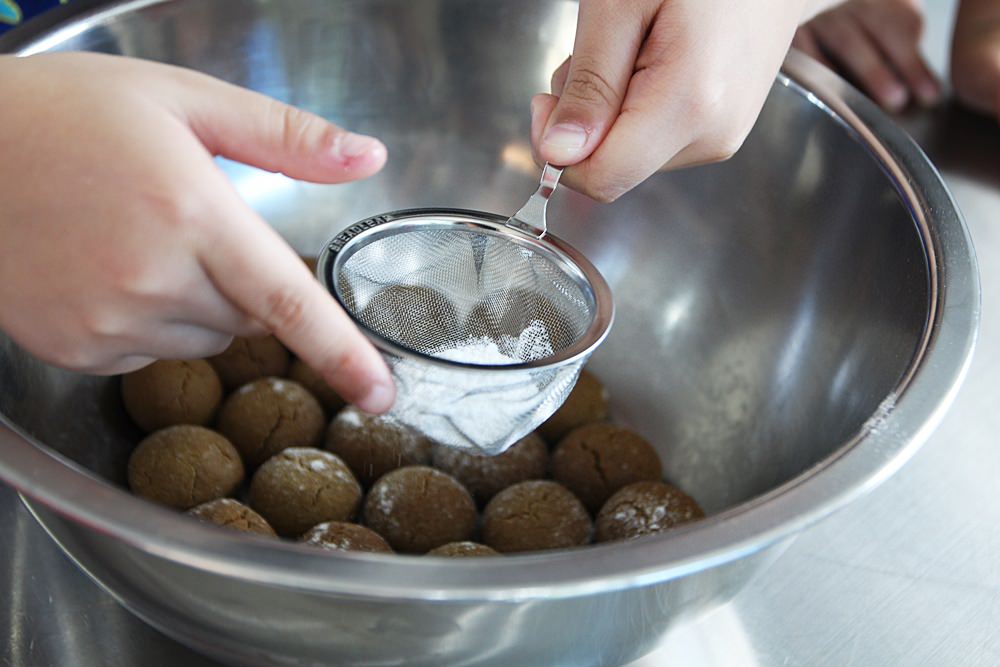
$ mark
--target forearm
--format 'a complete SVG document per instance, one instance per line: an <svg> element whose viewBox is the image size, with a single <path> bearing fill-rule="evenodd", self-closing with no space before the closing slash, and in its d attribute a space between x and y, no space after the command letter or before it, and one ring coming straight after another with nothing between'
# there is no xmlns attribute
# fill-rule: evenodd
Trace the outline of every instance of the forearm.
<svg viewBox="0 0 1000 667"><path fill-rule="evenodd" d="M962 0L958 10L952 44L951 75L956 94L966 104L985 113L996 113L1000 94L1000 0Z"/></svg>

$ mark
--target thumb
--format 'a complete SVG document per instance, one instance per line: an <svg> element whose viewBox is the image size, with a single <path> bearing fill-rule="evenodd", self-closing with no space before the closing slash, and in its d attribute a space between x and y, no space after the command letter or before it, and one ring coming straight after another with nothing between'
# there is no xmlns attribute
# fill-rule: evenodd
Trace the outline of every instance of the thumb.
<svg viewBox="0 0 1000 667"><path fill-rule="evenodd" d="M316 115L254 92L204 75L192 73L190 86L181 91L183 112L188 125L207 149L212 153L273 172L280 172L292 178L321 183L339 183L366 178L379 171L386 162L387 148L376 138L349 132Z"/></svg>
<svg viewBox="0 0 1000 667"><path fill-rule="evenodd" d="M587 2L580 6L574 51L562 90L553 90L560 98L546 121L536 116L548 110L548 105L533 105L533 125L542 125L543 129L535 144L536 154L544 161L561 166L573 165L589 157L605 137L620 112L635 65L636 58L651 16L645 16L641 11L646 3Z"/></svg>

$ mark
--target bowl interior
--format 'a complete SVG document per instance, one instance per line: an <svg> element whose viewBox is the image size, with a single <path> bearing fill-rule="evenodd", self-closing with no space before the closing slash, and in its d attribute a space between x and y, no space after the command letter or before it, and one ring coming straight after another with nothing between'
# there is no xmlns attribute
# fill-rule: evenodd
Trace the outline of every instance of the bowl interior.
<svg viewBox="0 0 1000 667"><path fill-rule="evenodd" d="M613 288L617 311L613 332L589 364L611 391L614 416L647 436L660 451L669 477L690 491L711 513L729 508L776 487L821 461L856 433L907 373L927 325L930 299L928 265L921 235L888 178L845 128L795 88L778 83L745 147L727 163L675 173L660 173L614 205L601 205L562 188L550 206L550 228L593 260ZM324 115L351 129L380 136L390 148L389 167L367 182L336 186L310 185L220 160L241 194L303 254L317 254L323 242L354 221L389 210L422 207L467 208L509 214L537 187L537 170L529 158L527 104L531 94L548 89L548 76L570 51L575 25L575 3L509 0L484 13L480 4L456 0L260 3L253 13L239 12L242 0L180 0L106 18L85 30L51 38L44 48L120 53L192 67ZM139 435L123 414L116 380L70 374L39 363L5 338L0 340L0 412L41 442L121 486L127 457Z"/></svg>

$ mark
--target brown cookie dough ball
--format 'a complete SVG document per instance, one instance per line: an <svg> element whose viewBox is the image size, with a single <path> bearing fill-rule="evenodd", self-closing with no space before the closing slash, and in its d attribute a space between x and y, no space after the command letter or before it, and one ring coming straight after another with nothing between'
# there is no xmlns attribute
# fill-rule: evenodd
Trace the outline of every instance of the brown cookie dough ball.
<svg viewBox="0 0 1000 667"><path fill-rule="evenodd" d="M313 369L300 359L296 359L292 363L288 372L288 378L304 387L308 391L318 400L327 415L331 416L344 407L345 402Z"/></svg>
<svg viewBox="0 0 1000 667"><path fill-rule="evenodd" d="M460 449L438 445L433 451L433 466L452 475L467 488L480 505L484 505L498 492L514 484L531 479L541 479L546 477L549 456L547 446L537 434L529 434L501 454L493 457L473 454Z"/></svg>
<svg viewBox="0 0 1000 667"><path fill-rule="evenodd" d="M356 514L362 495L360 485L345 464L337 456L321 450L308 448L293 448L284 450L264 463L253 476L249 491L249 504L268 521L279 535L294 537L299 536L310 528L326 521L350 521Z"/></svg>
<svg viewBox="0 0 1000 667"><path fill-rule="evenodd" d="M148 432L179 424L206 425L212 420L222 400L222 387L219 377L210 365L202 360L163 360L122 376L121 391L125 409L138 426Z"/></svg>
<svg viewBox="0 0 1000 667"><path fill-rule="evenodd" d="M665 531L675 526L704 517L704 513L694 500L680 489L659 481L642 481L623 487L610 497L596 517L596 541L600 542L629 539Z"/></svg>
<svg viewBox="0 0 1000 667"><path fill-rule="evenodd" d="M474 501L466 489L454 478L440 471L424 466L409 466L389 472L376 482L369 493L364 506L364 518L367 525L384 537L395 550L406 553L422 553L447 543L468 540L475 530L476 512Z"/></svg>
<svg viewBox="0 0 1000 667"><path fill-rule="evenodd" d="M329 550L392 553L391 547L380 535L365 527L357 524L335 521L322 523L312 528L302 536L301 541L307 544Z"/></svg>
<svg viewBox="0 0 1000 667"><path fill-rule="evenodd" d="M572 431L558 444L551 457L551 467L552 477L575 493L591 512L596 512L611 495L622 487L637 481L652 480L657 481L662 478L661 462L657 453L650 443L633 431L607 423L593 423L578 428Z"/></svg>
<svg viewBox="0 0 1000 667"><path fill-rule="evenodd" d="M545 480L533 480L517 484L498 493L488 504L483 512L482 531L483 542L501 553L567 548L587 544L590 540L592 529L591 519L582 503L572 492L556 482Z"/></svg>
<svg viewBox="0 0 1000 667"><path fill-rule="evenodd" d="M265 519L247 506L231 498L220 498L197 506L188 511L190 515L207 522L233 530L270 536L276 536L275 532Z"/></svg>
<svg viewBox="0 0 1000 667"><path fill-rule="evenodd" d="M331 421L326 437L326 448L341 457L349 466L366 488L385 474L398 468L429 463L433 445L431 441L422 435L400 424L390 421L383 417L370 415L352 406L348 406Z"/></svg>
<svg viewBox="0 0 1000 667"><path fill-rule="evenodd" d="M363 323L379 323L373 329L386 338L404 347L424 351L437 347L439 343L453 339L458 325L455 307L442 293L425 287L406 285L394 285L376 293L362 310L358 318Z"/></svg>
<svg viewBox="0 0 1000 667"><path fill-rule="evenodd" d="M289 361L289 354L282 344L274 336L252 337L236 337L226 350L208 360L218 374L226 390L230 391L258 378L267 377L284 376L288 369Z"/></svg>
<svg viewBox="0 0 1000 667"><path fill-rule="evenodd" d="M134 494L183 511L206 502L231 494L244 479L244 467L237 451L225 437L206 428L190 425L178 425L157 431L143 439L132 453L127 466L128 483Z"/></svg>
<svg viewBox="0 0 1000 667"><path fill-rule="evenodd" d="M298 383L281 378L264 378L245 385L229 396L223 404L218 417L217 427L237 448L249 467L255 467L279 452L292 447L313 447L320 443L325 425L325 418L322 408L316 399Z"/></svg>
<svg viewBox="0 0 1000 667"><path fill-rule="evenodd" d="M454 542L446 544L431 550L426 555L430 556L453 557L473 557L496 556L500 555L497 551L486 545L474 542L466 541L461 542Z"/></svg>
<svg viewBox="0 0 1000 667"><path fill-rule="evenodd" d="M539 427L538 432L551 444L555 444L572 430L588 423L604 421L608 416L608 393L598 379L591 373L586 370L582 370L576 383L569 396L562 406Z"/></svg>

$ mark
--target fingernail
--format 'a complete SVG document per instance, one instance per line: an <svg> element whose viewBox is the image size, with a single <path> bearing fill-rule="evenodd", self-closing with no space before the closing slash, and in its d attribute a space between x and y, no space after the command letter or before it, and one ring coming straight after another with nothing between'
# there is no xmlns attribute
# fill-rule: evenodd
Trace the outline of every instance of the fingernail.
<svg viewBox="0 0 1000 667"><path fill-rule="evenodd" d="M884 95L885 104L890 111L897 112L904 108L908 100L908 96L906 90L901 86L897 85L893 85L886 88Z"/></svg>
<svg viewBox="0 0 1000 667"><path fill-rule="evenodd" d="M347 159L357 158L363 156L383 150L381 142L374 138L369 136L351 133L345 133L337 136L332 148L332 152L338 156Z"/></svg>
<svg viewBox="0 0 1000 667"><path fill-rule="evenodd" d="M589 132L582 126L575 123L559 123L549 128L545 133L542 139L543 147L547 150L551 161L570 160L576 159L586 145L589 138Z"/></svg>
<svg viewBox="0 0 1000 667"><path fill-rule="evenodd" d="M365 397L358 402L357 407L366 412L374 414L380 414L385 412L391 408L395 398L395 389L391 383L378 382L373 386Z"/></svg>

